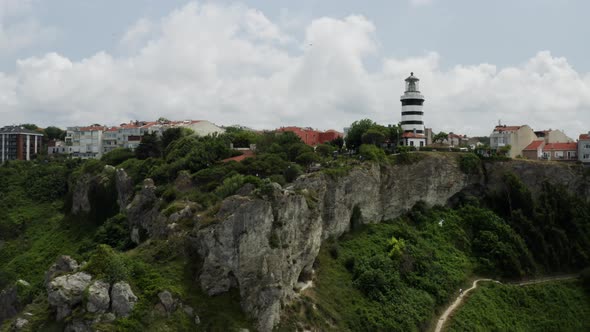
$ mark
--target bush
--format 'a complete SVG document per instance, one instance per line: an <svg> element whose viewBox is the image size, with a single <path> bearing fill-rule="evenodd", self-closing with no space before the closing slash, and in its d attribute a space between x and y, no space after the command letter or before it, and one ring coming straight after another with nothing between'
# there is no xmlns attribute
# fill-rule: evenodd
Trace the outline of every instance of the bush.
<svg viewBox="0 0 590 332"><path fill-rule="evenodd" d="M359 152L362 157L367 160L380 161L381 161L385 160L386 156L384 151L380 148L374 145L370 144L364 144L360 146Z"/></svg>
<svg viewBox="0 0 590 332"><path fill-rule="evenodd" d="M103 279L110 283L121 281L127 281L130 275L129 266L124 256L114 251L109 245L101 244L97 248L91 257L84 270L93 275L97 279Z"/></svg>
<svg viewBox="0 0 590 332"><path fill-rule="evenodd" d="M104 224L99 227L94 237L94 242L98 244L105 244L122 251L129 249L133 246L133 242L130 239L130 232L126 216L122 214L117 215L108 219Z"/></svg>
<svg viewBox="0 0 590 332"><path fill-rule="evenodd" d="M135 153L131 149L127 148L117 148L107 153L102 156L101 161L108 165L116 166L126 161L127 160L135 157Z"/></svg>
<svg viewBox="0 0 590 332"><path fill-rule="evenodd" d="M479 158L474 154L470 153L466 154L463 154L459 156L459 161L460 169L466 174L479 174L480 170L481 162Z"/></svg>
<svg viewBox="0 0 590 332"><path fill-rule="evenodd" d="M292 182L300 176L303 172L302 168L299 165L292 163L285 169L284 174L284 178L287 183L291 183Z"/></svg>
<svg viewBox="0 0 590 332"><path fill-rule="evenodd" d="M220 198L224 198L232 195L244 185L244 184L249 183L253 184L258 187L262 181L260 179L254 176L246 176L238 174L226 179L222 182L224 183L216 189L215 192Z"/></svg>

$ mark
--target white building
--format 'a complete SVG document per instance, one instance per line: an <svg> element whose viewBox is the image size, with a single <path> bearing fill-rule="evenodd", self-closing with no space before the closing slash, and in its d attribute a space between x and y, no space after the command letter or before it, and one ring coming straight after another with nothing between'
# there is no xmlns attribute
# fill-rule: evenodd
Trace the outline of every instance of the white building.
<svg viewBox="0 0 590 332"><path fill-rule="evenodd" d="M185 121L148 122L144 121L132 121L128 123L124 123L119 126L109 127L97 125L86 127L68 127L66 133L65 141L66 149L63 149L66 154L85 159L90 158L100 158L104 154L109 152L117 148L128 148L133 150L139 146L142 135L155 133L160 136L167 129L172 128L183 127L191 129L196 134L200 136L205 136L216 133L222 134L225 130L208 121L185 120Z"/></svg>
<svg viewBox="0 0 590 332"><path fill-rule="evenodd" d="M107 127L97 125L85 127L67 127L65 139L66 146L70 147L69 152L73 157L78 157L83 159L94 158L100 158L103 153L102 144L103 146L103 133Z"/></svg>
<svg viewBox="0 0 590 332"><path fill-rule="evenodd" d="M587 134L581 134L577 143L578 151L578 160L585 164L590 164L590 132Z"/></svg>
<svg viewBox="0 0 590 332"><path fill-rule="evenodd" d="M422 147L426 145L427 141L425 133L425 128L423 118L424 113L423 110L424 97L419 90L419 79L412 74L405 79L406 85L404 94L400 98L402 105L402 118L401 125L403 132L400 144L407 146Z"/></svg>

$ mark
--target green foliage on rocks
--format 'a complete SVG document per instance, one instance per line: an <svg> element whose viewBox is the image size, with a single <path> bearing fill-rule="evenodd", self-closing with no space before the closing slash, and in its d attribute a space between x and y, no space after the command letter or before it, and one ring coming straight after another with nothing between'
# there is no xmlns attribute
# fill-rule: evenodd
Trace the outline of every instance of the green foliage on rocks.
<svg viewBox="0 0 590 332"><path fill-rule="evenodd" d="M472 294L454 315L447 331L586 331L590 330L590 297L576 280L566 282L554 282L524 286L508 285L501 285L493 283L484 283Z"/></svg>
<svg viewBox="0 0 590 332"><path fill-rule="evenodd" d="M98 245L84 269L85 270L98 279L104 280L110 283L114 283L120 281L128 281L130 277L130 268L126 258L121 254L118 253L109 246L104 244Z"/></svg>

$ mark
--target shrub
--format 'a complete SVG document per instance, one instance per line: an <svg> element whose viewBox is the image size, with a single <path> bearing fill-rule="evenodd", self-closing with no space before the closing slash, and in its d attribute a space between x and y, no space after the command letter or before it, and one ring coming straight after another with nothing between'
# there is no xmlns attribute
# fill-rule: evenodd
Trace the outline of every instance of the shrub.
<svg viewBox="0 0 590 332"><path fill-rule="evenodd" d="M102 244L97 247L84 269L98 279L103 279L110 283L121 281L125 281L129 279L130 273L129 268L124 256L114 251L109 245Z"/></svg>
<svg viewBox="0 0 590 332"><path fill-rule="evenodd" d="M303 173L302 169L299 165L292 163L285 169L284 174L284 178L287 183L291 183L292 182Z"/></svg>
<svg viewBox="0 0 590 332"><path fill-rule="evenodd" d="M382 149L374 145L370 144L364 144L360 146L359 152L362 157L367 160L379 161L383 161L386 158L385 153Z"/></svg>
<svg viewBox="0 0 590 332"><path fill-rule="evenodd" d="M459 165L461 170L466 174L478 174L479 172L481 163L479 158L474 154L470 153L466 154L463 154L459 156Z"/></svg>
<svg viewBox="0 0 590 332"><path fill-rule="evenodd" d="M127 160L135 157L134 153L131 149L127 148L117 148L107 153L102 156L101 161L108 165L116 166L126 161Z"/></svg>
<svg viewBox="0 0 590 332"><path fill-rule="evenodd" d="M98 244L105 244L117 249L118 250L125 250L129 249L133 246L133 242L130 239L130 231L127 222L126 216L122 214L117 215L108 219L104 224L99 227L94 237L94 242Z"/></svg>
<svg viewBox="0 0 590 332"><path fill-rule="evenodd" d="M215 194L219 196L220 198L224 198L232 195L244 185L244 184L249 183L253 184L256 186L260 186L261 180L254 176L246 176L239 174L235 175L225 179L222 185L215 190Z"/></svg>

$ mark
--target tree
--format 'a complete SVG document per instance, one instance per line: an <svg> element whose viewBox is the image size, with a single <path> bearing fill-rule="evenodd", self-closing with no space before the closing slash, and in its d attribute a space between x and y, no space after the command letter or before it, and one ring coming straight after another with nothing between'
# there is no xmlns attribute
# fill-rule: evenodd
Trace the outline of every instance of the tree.
<svg viewBox="0 0 590 332"><path fill-rule="evenodd" d="M442 131L435 135L434 134L433 141L435 143L441 143L448 138L448 133Z"/></svg>
<svg viewBox="0 0 590 332"><path fill-rule="evenodd" d="M362 134L361 138L362 144L371 144L379 146L384 142L388 135L388 130L386 127L379 125L374 125L369 128L366 132Z"/></svg>
<svg viewBox="0 0 590 332"><path fill-rule="evenodd" d="M396 145L397 145L400 138L403 132L403 131L400 124L396 124L398 125L389 125L387 129L388 129L388 137L390 142L395 144Z"/></svg>
<svg viewBox="0 0 590 332"><path fill-rule="evenodd" d="M336 151L336 147L332 145L328 144L321 144L316 147L316 152L322 156L324 157L328 157L331 156L334 151Z"/></svg>
<svg viewBox="0 0 590 332"><path fill-rule="evenodd" d="M234 127L230 127L226 129L226 134L229 138L235 148L249 148L251 144L255 144L260 136L259 134L253 131Z"/></svg>
<svg viewBox="0 0 590 332"><path fill-rule="evenodd" d="M329 142L327 143L329 144L338 148L338 149L342 149L342 148L344 144L344 139L342 137L338 137Z"/></svg>
<svg viewBox="0 0 590 332"><path fill-rule="evenodd" d="M22 124L21 127L25 128L23 129L33 130L37 130L38 128L38 126L34 124Z"/></svg>
<svg viewBox="0 0 590 332"><path fill-rule="evenodd" d="M166 152L170 145L175 141L179 140L180 138L194 134L194 133L191 129L182 127L177 127L173 128L169 128L164 131L161 138L163 151Z"/></svg>
<svg viewBox="0 0 590 332"><path fill-rule="evenodd" d="M295 161L299 164L304 166L308 166L314 162L318 161L319 159L317 155L315 153L311 152L305 152L297 156L297 157Z"/></svg>
<svg viewBox="0 0 590 332"><path fill-rule="evenodd" d="M64 140L66 132L63 130L57 127L53 126L50 126L44 129L44 133L45 137L49 140Z"/></svg>
<svg viewBox="0 0 590 332"><path fill-rule="evenodd" d="M151 157L156 158L160 158L162 155L162 143L160 139L155 132L148 134L147 133L142 136L141 141L138 147L136 148L135 153L136 157L141 160L144 160Z"/></svg>
<svg viewBox="0 0 590 332"><path fill-rule="evenodd" d="M372 127L376 125L376 123L369 119L365 119L357 121L352 123L345 139L347 148L352 149L357 149L361 146L362 142L362 136Z"/></svg>

